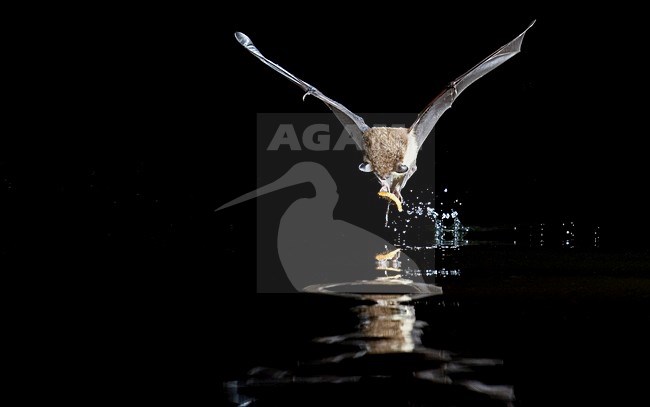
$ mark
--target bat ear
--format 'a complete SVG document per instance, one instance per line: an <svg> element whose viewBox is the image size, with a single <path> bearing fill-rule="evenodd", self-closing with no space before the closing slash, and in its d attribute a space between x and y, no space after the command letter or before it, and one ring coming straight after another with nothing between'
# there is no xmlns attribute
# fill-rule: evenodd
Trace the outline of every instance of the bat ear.
<svg viewBox="0 0 650 407"><path fill-rule="evenodd" d="M371 172L373 171L372 166L370 163L364 163L366 162L359 164L359 170L363 172Z"/></svg>
<svg viewBox="0 0 650 407"><path fill-rule="evenodd" d="M396 167L395 172L402 174L407 172L409 171L409 167L408 166L404 164L401 164Z"/></svg>

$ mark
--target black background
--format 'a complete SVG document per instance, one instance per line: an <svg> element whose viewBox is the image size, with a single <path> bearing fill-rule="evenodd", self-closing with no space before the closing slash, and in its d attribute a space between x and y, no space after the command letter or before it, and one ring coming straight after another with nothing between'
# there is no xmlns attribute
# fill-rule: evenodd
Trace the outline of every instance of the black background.
<svg viewBox="0 0 650 407"><path fill-rule="evenodd" d="M574 15L560 9L514 12L496 7L469 17L464 10L441 10L433 14L399 4L355 14L319 3L292 16L277 6L261 9L249 4L234 12L194 9L55 10L64 17L25 25L11 41L18 93L9 112L16 122L0 148L0 194L1 204L0 257L35 297L52 298L33 317L40 335L28 335L34 353L52 361L46 371L54 375L62 365L79 372L100 370L123 379L110 382L117 388L144 388L149 395L172 393L180 370L197 396L209 395L233 369L223 349L251 340L236 334L249 323L238 318L238 307L263 307L267 297L255 295L253 202L216 215L218 205L255 188L255 121L257 112L323 112L326 108L314 99L301 102L301 91L254 59L232 38L235 30L246 32L264 53L356 112L418 112L444 85L538 19L525 39L522 53L468 89L437 126L437 182L460 185L468 205L469 223L523 222L567 218L601 222L610 246L645 246L647 240L644 76L642 30L633 11L594 10ZM99 376L85 377L102 388L107 397L120 397L105 389ZM89 358L66 358L80 352Z"/></svg>

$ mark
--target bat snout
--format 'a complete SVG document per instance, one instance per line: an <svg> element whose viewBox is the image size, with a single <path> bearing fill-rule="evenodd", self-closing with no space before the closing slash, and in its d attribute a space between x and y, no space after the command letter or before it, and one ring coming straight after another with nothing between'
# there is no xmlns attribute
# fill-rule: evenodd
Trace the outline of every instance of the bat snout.
<svg viewBox="0 0 650 407"><path fill-rule="evenodd" d="M385 175L377 173L375 173L375 175L382 184L389 179L389 175Z"/></svg>
<svg viewBox="0 0 650 407"><path fill-rule="evenodd" d="M377 177L381 185L380 192L389 192L395 195L401 203L403 200L401 194L403 175L390 175L384 178L380 178L378 174Z"/></svg>

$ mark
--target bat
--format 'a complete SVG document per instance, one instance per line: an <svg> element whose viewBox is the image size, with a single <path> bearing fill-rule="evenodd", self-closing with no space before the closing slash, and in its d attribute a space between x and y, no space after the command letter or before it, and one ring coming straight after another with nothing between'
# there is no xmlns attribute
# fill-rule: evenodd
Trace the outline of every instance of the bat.
<svg viewBox="0 0 650 407"><path fill-rule="evenodd" d="M266 58L255 46L248 36L240 32L235 32L235 37L239 43L262 62L297 85L305 92L303 99L308 95L318 98L330 108L364 154L363 161L359 166L360 171L374 173L381 186L379 195L403 202L401 191L417 169L416 161L419 150L443 113L448 110L459 95L474 82L520 52L521 45L527 31L535 24L534 20L522 33L480 62L467 72L448 84L446 88L433 99L418 116L414 123L409 128L395 127L369 127L364 120L336 101L326 96L310 84L298 78L277 64Z"/></svg>

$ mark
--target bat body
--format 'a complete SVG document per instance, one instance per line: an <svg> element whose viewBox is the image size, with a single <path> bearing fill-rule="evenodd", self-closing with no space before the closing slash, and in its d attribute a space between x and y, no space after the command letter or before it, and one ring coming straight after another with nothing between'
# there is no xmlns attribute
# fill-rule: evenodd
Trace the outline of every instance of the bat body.
<svg viewBox="0 0 650 407"><path fill-rule="evenodd" d="M358 167L363 172L373 172L382 185L380 191L391 192L402 202L401 190L411 176L416 170L416 161L419 148L416 138L407 128L393 127L372 127L364 132L363 137L364 162Z"/></svg>
<svg viewBox="0 0 650 407"><path fill-rule="evenodd" d="M425 108L409 128L386 127L369 127L364 120L339 103L324 95L314 87L298 78L262 55L247 36L239 32L235 33L236 40L261 61L299 86L305 93L304 97L311 95L323 101L333 112L356 143L364 151L363 162L358 166L361 171L374 173L381 185L380 191L391 192L402 202L401 191L417 169L417 153L443 113L452 106L455 99L470 85L518 53L526 33L533 25L534 21L525 30L511 41L500 48L464 74L453 81L437 96Z"/></svg>

